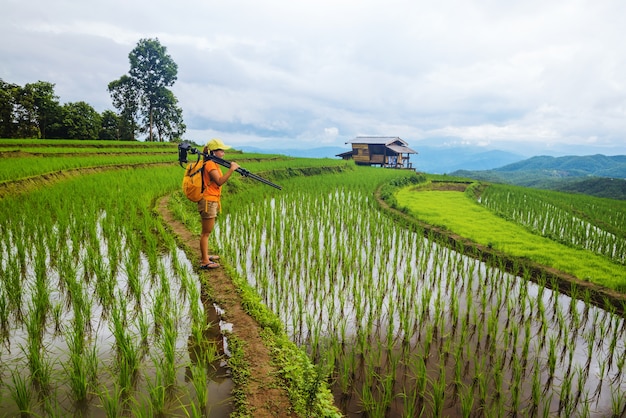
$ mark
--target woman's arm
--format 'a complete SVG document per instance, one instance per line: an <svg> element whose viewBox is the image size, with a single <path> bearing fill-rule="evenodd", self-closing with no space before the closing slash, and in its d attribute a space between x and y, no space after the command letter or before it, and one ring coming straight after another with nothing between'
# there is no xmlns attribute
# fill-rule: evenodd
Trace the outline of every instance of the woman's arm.
<svg viewBox="0 0 626 418"><path fill-rule="evenodd" d="M232 174L240 166L236 163L232 161L230 167L226 173L221 174L219 169L214 169L209 172L209 176L212 182L216 183L219 187L226 183Z"/></svg>

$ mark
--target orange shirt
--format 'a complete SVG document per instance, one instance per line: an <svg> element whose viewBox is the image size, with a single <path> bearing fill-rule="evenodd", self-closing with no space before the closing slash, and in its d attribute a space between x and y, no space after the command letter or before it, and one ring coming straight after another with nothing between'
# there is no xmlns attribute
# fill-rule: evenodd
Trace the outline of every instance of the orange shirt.
<svg viewBox="0 0 626 418"><path fill-rule="evenodd" d="M215 201L219 202L221 197L221 186L218 186L215 182L211 181L209 174L212 170L217 170L221 178L222 172L218 165L213 161L209 160L204 163L204 172L203 172L205 188L203 194L204 199L208 201Z"/></svg>

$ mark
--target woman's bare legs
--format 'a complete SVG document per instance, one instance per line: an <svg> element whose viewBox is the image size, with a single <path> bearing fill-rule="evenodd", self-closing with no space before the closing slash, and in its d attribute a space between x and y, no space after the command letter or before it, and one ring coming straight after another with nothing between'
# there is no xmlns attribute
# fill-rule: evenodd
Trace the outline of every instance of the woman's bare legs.
<svg viewBox="0 0 626 418"><path fill-rule="evenodd" d="M202 219L202 230L200 238L201 263L201 265L207 265L210 261L208 251L208 240L210 235L214 228L215 222L215 218L211 218L207 219Z"/></svg>

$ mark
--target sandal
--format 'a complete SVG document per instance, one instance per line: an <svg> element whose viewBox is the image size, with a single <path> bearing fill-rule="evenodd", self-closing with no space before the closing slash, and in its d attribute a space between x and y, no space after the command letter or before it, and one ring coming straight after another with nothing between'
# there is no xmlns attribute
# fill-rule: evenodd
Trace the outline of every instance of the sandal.
<svg viewBox="0 0 626 418"><path fill-rule="evenodd" d="M216 261L220 259L220 256L218 255L210 255L209 257L209 261Z"/></svg>
<svg viewBox="0 0 626 418"><path fill-rule="evenodd" d="M200 270L205 270L214 269L219 267L221 266L217 263L210 261L209 263L202 265L199 266Z"/></svg>

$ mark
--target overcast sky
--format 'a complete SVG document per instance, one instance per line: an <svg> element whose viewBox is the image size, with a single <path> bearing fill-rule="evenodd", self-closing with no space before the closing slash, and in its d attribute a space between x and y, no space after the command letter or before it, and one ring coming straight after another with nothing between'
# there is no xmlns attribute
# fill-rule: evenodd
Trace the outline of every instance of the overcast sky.
<svg viewBox="0 0 626 418"><path fill-rule="evenodd" d="M300 1L278 0L169 0L104 0L0 0L0 79L22 85L40 80L53 83L61 103L85 101L100 112L113 108L106 86L130 70L128 55L141 38L158 38L178 66L178 78L172 89L178 99L187 127L185 138L201 142L217 136L234 145L304 148L331 145L342 146L357 135L399 136L419 151L420 144L464 144L511 150L524 154L626 154L626 25L626 2L622 0L364 0Z"/></svg>

